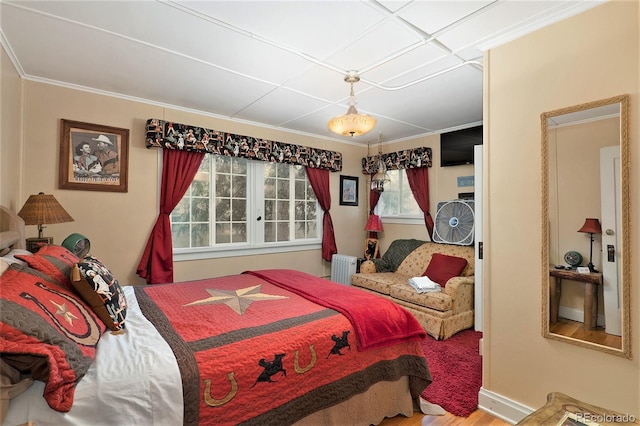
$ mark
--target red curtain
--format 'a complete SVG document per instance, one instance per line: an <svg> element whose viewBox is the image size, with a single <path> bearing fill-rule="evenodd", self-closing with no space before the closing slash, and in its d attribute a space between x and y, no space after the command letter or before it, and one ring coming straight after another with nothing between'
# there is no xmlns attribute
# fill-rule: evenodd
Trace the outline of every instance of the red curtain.
<svg viewBox="0 0 640 426"><path fill-rule="evenodd" d="M319 202L321 207L324 212L323 217L322 258L327 261L331 261L332 255L338 252L335 240L334 230L331 216L329 212L331 203L330 187L329 182L329 170L306 167L306 172L315 195Z"/></svg>
<svg viewBox="0 0 640 426"><path fill-rule="evenodd" d="M173 150L163 150L163 163L160 199L159 214L151 233L137 269L137 274L146 280L148 284L168 283L173 281L172 238L169 216L186 192L194 178L204 157L204 153Z"/></svg>
<svg viewBox="0 0 640 426"><path fill-rule="evenodd" d="M411 190L418 205L424 214L424 218L429 237L432 239L434 224L432 217L429 211L430 206L429 197L429 190L428 167L423 167L421 168L405 169Z"/></svg>
<svg viewBox="0 0 640 426"><path fill-rule="evenodd" d="M371 189L370 188L369 207L370 209L369 214L370 216L374 214L374 210L380 198L381 194ZM377 233L375 232L369 232L369 238L377 238ZM377 256L380 257L380 255Z"/></svg>

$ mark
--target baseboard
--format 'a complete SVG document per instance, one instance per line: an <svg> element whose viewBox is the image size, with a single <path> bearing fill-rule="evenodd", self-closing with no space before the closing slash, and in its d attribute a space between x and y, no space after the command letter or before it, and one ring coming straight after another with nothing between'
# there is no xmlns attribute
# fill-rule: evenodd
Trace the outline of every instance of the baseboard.
<svg viewBox="0 0 640 426"><path fill-rule="evenodd" d="M525 406L517 402L485 389L481 388L478 395L478 408L511 424L515 424L534 411L536 410L526 406Z"/></svg>
<svg viewBox="0 0 640 426"><path fill-rule="evenodd" d="M578 322L584 322L584 311L578 309L565 307L560 305L558 315L563 318ZM597 314L597 326L605 326L605 319L604 314Z"/></svg>

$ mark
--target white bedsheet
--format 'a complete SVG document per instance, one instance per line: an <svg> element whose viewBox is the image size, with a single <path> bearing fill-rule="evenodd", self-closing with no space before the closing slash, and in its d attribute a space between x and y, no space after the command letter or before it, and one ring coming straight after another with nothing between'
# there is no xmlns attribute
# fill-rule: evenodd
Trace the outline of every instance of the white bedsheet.
<svg viewBox="0 0 640 426"><path fill-rule="evenodd" d="M152 324L142 315L132 287L124 286L124 290L127 301L126 333L116 336L107 331L99 341L96 358L86 374L77 385L73 407L68 413L61 413L50 409L43 397L44 383L36 381L27 391L11 401L8 413L3 424L7 426L19 425L31 420L37 425L181 425L183 417L183 398L180 374L173 352Z"/></svg>

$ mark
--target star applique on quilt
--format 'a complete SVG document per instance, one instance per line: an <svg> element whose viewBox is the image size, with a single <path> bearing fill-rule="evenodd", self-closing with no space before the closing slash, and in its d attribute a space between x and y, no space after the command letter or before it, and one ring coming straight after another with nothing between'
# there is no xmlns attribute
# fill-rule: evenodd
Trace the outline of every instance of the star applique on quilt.
<svg viewBox="0 0 640 426"><path fill-rule="evenodd" d="M74 319L78 319L73 313L69 311L66 305L66 303L58 304L55 302L51 300L51 303L55 305L57 309L55 314L62 317L71 325L73 325L73 321Z"/></svg>
<svg viewBox="0 0 640 426"><path fill-rule="evenodd" d="M214 304L225 304L240 315L244 314L250 305L254 302L283 299L288 297L282 296L266 294L261 292L261 285L257 285L236 290L205 289L210 295L210 297L189 303L183 306Z"/></svg>

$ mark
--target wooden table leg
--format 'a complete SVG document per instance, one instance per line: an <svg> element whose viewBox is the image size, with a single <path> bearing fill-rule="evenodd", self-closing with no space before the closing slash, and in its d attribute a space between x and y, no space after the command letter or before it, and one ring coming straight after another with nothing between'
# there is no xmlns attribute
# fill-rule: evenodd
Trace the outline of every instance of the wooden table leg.
<svg viewBox="0 0 640 426"><path fill-rule="evenodd" d="M554 279L550 280L550 302L550 322L555 324L558 320L558 316L559 308L561 293L561 278L557 277Z"/></svg>
<svg viewBox="0 0 640 426"><path fill-rule="evenodd" d="M585 283L584 310L584 321L583 325L585 329L592 330L596 328L597 314L597 290L598 286L596 284L587 282L589 283Z"/></svg>

